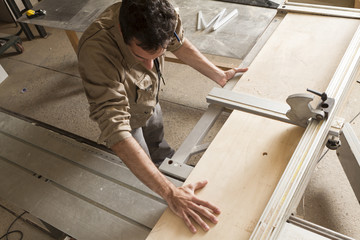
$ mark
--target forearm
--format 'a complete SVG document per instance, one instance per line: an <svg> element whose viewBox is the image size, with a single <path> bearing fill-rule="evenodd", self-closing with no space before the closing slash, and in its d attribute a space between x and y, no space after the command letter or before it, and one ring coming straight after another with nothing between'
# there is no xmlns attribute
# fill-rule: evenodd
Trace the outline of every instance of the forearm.
<svg viewBox="0 0 360 240"><path fill-rule="evenodd" d="M172 193L175 187L156 167L138 143L133 137L129 137L119 142L111 147L111 148L116 154L126 165L133 173L136 177L146 185L153 191L160 195L163 199L167 200Z"/></svg>
<svg viewBox="0 0 360 240"><path fill-rule="evenodd" d="M216 82L220 84L221 80L225 77L225 73L206 58L191 42L186 39L185 40L183 44L179 49L172 53L182 61L195 69L204 75Z"/></svg>

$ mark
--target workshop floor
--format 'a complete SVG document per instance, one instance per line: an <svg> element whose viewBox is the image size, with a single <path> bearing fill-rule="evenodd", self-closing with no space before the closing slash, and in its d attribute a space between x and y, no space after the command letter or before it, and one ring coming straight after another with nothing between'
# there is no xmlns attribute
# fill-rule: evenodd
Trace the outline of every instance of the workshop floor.
<svg viewBox="0 0 360 240"><path fill-rule="evenodd" d="M0 86L0 106L7 109L41 121L92 140L96 140L99 133L96 124L88 119L88 107L77 69L76 56L64 32L47 28L49 35L47 39L37 38L31 42L24 39L23 45L25 49L24 53L18 55L11 49L4 55L0 57L0 63L9 76ZM328 152L318 165L298 209L298 215L308 220L360 240L360 206L350 186L334 152ZM166 85L160 97L163 110L166 129L166 137L169 143L175 148L179 147L182 142L201 116L207 105L205 99L208 92L216 85L188 67L177 64L168 63L165 74ZM352 92L341 116L351 122L359 138L360 136L360 117L356 117L360 110L360 84L354 84ZM54 239L32 223L31 216L24 215L24 220L17 220L10 230L21 230L24 235L24 240L39 240ZM0 199L0 237L4 234L12 222L23 211L15 206ZM0 33L12 34L16 33L17 29L14 24L1 24ZM224 114L206 139L211 140L226 119L226 114ZM18 239L15 234L8 239Z"/></svg>

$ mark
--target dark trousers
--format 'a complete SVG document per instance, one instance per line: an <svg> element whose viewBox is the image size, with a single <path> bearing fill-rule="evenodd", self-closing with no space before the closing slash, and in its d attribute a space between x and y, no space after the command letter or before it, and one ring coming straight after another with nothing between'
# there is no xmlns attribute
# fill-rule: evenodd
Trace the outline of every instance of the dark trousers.
<svg viewBox="0 0 360 240"><path fill-rule="evenodd" d="M175 152L167 143L164 138L164 130L162 114L161 108L159 104L157 104L154 110L154 113L151 118L147 121L145 126L140 128L134 129L131 132L132 135L138 142L154 163L158 166L167 158L171 158Z"/></svg>

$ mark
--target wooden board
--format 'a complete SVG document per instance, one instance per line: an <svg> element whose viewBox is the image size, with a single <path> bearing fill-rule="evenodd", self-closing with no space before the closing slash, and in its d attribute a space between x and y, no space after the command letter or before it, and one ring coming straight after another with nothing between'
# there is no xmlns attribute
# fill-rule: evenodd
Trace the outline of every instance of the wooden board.
<svg viewBox="0 0 360 240"><path fill-rule="evenodd" d="M205 234L201 230L195 235L189 232L179 218L174 218L169 209L156 225L148 239L187 239L191 237L195 239L245 239L249 237L259 218L263 209L271 195L274 186L268 180L274 178L279 179L302 133L302 129L276 121L236 111L232 115L218 134L212 145L205 154L192 173L188 180L193 181L208 179L209 183L207 187L197 194L207 200L208 199L222 209L222 213L219 217L219 222L210 232ZM263 134L259 137L253 134L259 130L259 125ZM209 163L209 159L215 160L217 163ZM226 238L221 238L226 231ZM288 147L288 151L282 151Z"/></svg>
<svg viewBox="0 0 360 240"><path fill-rule="evenodd" d="M357 28L360 21L350 19L300 14L288 14L274 33L251 65L248 72L240 79L234 90L244 92L264 98L285 102L288 96L295 93L305 93L307 87L321 92L325 91L335 71Z"/></svg>
<svg viewBox="0 0 360 240"><path fill-rule="evenodd" d="M219 223L207 233L200 231L195 235L191 234L181 220L167 210L157 223L147 239L151 240L172 239L248 239L261 215L303 133L303 129L283 123L261 117L234 111L229 118L185 183L205 179L209 179L209 185L197 194L203 198L212 202L221 208L222 213L219 217ZM294 14L288 14L253 62L248 72L244 75L235 88L236 91L241 91L274 100L285 101L288 95L305 91L307 87L321 91L325 89L337 67L359 23L357 20L343 19L329 17Z"/></svg>

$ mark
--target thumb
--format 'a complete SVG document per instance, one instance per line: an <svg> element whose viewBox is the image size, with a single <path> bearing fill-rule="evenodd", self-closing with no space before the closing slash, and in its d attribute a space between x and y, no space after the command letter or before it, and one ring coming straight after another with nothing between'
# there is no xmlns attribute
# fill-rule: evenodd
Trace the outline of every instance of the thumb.
<svg viewBox="0 0 360 240"><path fill-rule="evenodd" d="M203 180L203 181L196 182L194 185L194 191L201 189L207 185L208 181L207 180Z"/></svg>
<svg viewBox="0 0 360 240"><path fill-rule="evenodd" d="M245 72L249 69L247 68L234 68L234 70L236 73L241 72Z"/></svg>

